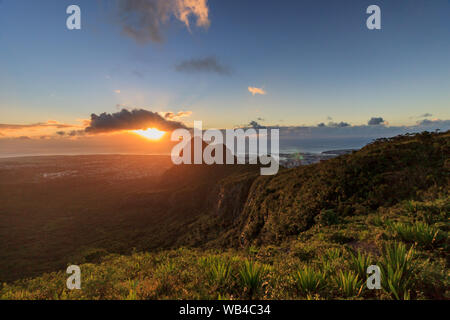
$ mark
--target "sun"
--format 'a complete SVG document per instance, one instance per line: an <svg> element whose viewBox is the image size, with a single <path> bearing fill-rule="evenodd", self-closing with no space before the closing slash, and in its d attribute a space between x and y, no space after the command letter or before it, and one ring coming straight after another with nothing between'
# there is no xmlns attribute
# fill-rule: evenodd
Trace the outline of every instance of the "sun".
<svg viewBox="0 0 450 320"><path fill-rule="evenodd" d="M151 140L158 140L162 138L165 134L166 133L165 131L161 131L155 128L148 128L150 129L142 130L134 130L133 132L141 136Z"/></svg>

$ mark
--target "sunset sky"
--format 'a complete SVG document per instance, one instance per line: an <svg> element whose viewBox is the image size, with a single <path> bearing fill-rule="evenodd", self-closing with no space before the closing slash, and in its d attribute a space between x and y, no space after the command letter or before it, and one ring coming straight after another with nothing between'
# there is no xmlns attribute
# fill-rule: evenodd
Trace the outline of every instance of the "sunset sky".
<svg viewBox="0 0 450 320"><path fill-rule="evenodd" d="M429 126L447 131L450 127L450 0L371 1L271 0L119 0L115 1L69 0L0 0L0 139L58 139L58 146L62 145L61 139L89 139L76 135L90 125L91 114L117 113L123 110L143 109L159 115L165 120L181 122L190 127L194 120L202 120L206 128L228 128L248 125L252 120L263 126L298 127L331 130L346 129L346 136L357 136L360 129L376 131L378 135L391 134L393 128ZM366 26L366 8L372 4L379 4L382 14L382 30L368 30ZM69 31L66 27L66 7L74 3L81 7L82 29ZM104 137L95 143L101 146ZM381 126L375 130L369 124Z"/></svg>

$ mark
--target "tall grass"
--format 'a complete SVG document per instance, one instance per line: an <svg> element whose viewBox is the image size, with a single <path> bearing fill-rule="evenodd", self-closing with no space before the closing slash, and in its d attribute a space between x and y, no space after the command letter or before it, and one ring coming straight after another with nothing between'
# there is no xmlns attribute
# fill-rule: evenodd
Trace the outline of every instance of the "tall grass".
<svg viewBox="0 0 450 320"><path fill-rule="evenodd" d="M422 222L417 222L411 225L411 224L402 223L398 222L389 224L389 227L396 237L406 242L416 243L418 245L427 248L431 248L436 246L442 243L448 236L442 231L434 227Z"/></svg>
<svg viewBox="0 0 450 320"><path fill-rule="evenodd" d="M359 250L356 254L352 252L350 252L350 267L358 274L359 278L363 280L367 277L367 268L371 265L371 261L372 259L370 255L366 255Z"/></svg>
<svg viewBox="0 0 450 320"><path fill-rule="evenodd" d="M357 273L353 271L344 271L340 270L338 274L334 278L336 284L338 288L343 294L346 297L352 297L360 294L363 288L363 284Z"/></svg>
<svg viewBox="0 0 450 320"><path fill-rule="evenodd" d="M306 266L303 267L305 268L297 270L293 277L299 291L305 294L310 294L316 292L320 290L326 285L325 276L321 271L315 271L313 268Z"/></svg>
<svg viewBox="0 0 450 320"><path fill-rule="evenodd" d="M252 297L259 292L262 286L265 277L269 271L269 269L267 266L254 262L250 260L245 260L239 271L241 285L248 290L250 297Z"/></svg>
<svg viewBox="0 0 450 320"><path fill-rule="evenodd" d="M382 260L380 265L382 274L382 286L385 291L391 294L394 298L399 300L404 299L410 299L410 291L414 275L414 268L413 261L415 254L414 248L407 249L404 243L393 243L391 244L386 244L383 250Z"/></svg>
<svg viewBox="0 0 450 320"><path fill-rule="evenodd" d="M221 287L225 285L229 279L232 271L230 261L222 259L218 257L213 257L209 256L209 257L202 259L200 263L206 270L206 274L210 283L215 285Z"/></svg>

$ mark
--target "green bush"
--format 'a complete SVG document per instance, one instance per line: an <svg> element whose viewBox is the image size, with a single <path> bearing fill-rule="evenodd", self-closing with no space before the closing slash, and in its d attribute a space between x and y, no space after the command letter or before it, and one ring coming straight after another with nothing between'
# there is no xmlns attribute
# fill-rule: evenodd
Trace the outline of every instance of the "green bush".
<svg viewBox="0 0 450 320"><path fill-rule="evenodd" d="M319 225L324 226L328 226L339 223L339 218L337 213L333 210L331 209L329 210L322 210L314 219Z"/></svg>
<svg viewBox="0 0 450 320"><path fill-rule="evenodd" d="M447 235L442 231L425 223L421 222L417 222L413 224L399 223L393 223L389 225L391 230L397 238L406 242L410 242L415 243L420 246L427 248L431 248L439 245L447 239Z"/></svg>
<svg viewBox="0 0 450 320"><path fill-rule="evenodd" d="M391 294L393 298L400 300L401 299L409 299L410 295L410 291L414 275L414 269L413 260L415 255L415 251L412 247L408 250L404 243L393 243L391 244L386 244L383 251L382 261L380 265L382 274L382 286L385 291Z"/></svg>
<svg viewBox="0 0 450 320"><path fill-rule="evenodd" d="M356 254L352 252L351 251L350 258L350 265L352 269L353 270L357 273L362 280L366 278L367 276L367 269L371 264L371 257L370 255L366 255L359 251Z"/></svg>
<svg viewBox="0 0 450 320"><path fill-rule="evenodd" d="M206 270L206 274L211 284L221 287L225 285L230 277L232 269L229 261L226 261L218 257L207 257L203 262L204 267L205 266Z"/></svg>
<svg viewBox="0 0 450 320"><path fill-rule="evenodd" d="M267 266L251 261L245 260L239 272L240 277L241 285L248 290L250 297L252 297L259 292L263 284L264 278L267 274L269 270Z"/></svg>
<svg viewBox="0 0 450 320"><path fill-rule="evenodd" d="M360 294L363 288L362 282L359 278L358 274L353 271L344 271L340 270L338 274L334 278L336 284L338 288L343 294L346 297L352 297Z"/></svg>
<svg viewBox="0 0 450 320"><path fill-rule="evenodd" d="M319 271L315 271L313 268L306 266L303 267L305 268L297 270L293 277L297 287L299 291L305 294L310 294L316 292L320 290L324 287L326 282L324 274Z"/></svg>

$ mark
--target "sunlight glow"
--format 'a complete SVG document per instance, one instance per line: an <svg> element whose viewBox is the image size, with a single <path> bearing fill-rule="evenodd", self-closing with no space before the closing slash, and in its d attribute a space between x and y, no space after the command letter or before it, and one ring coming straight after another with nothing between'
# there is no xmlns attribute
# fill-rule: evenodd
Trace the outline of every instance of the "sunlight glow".
<svg viewBox="0 0 450 320"><path fill-rule="evenodd" d="M162 138L166 132L158 130L159 129L153 128L148 128L150 129L142 130L134 130L133 132L141 136L151 140L158 140Z"/></svg>

